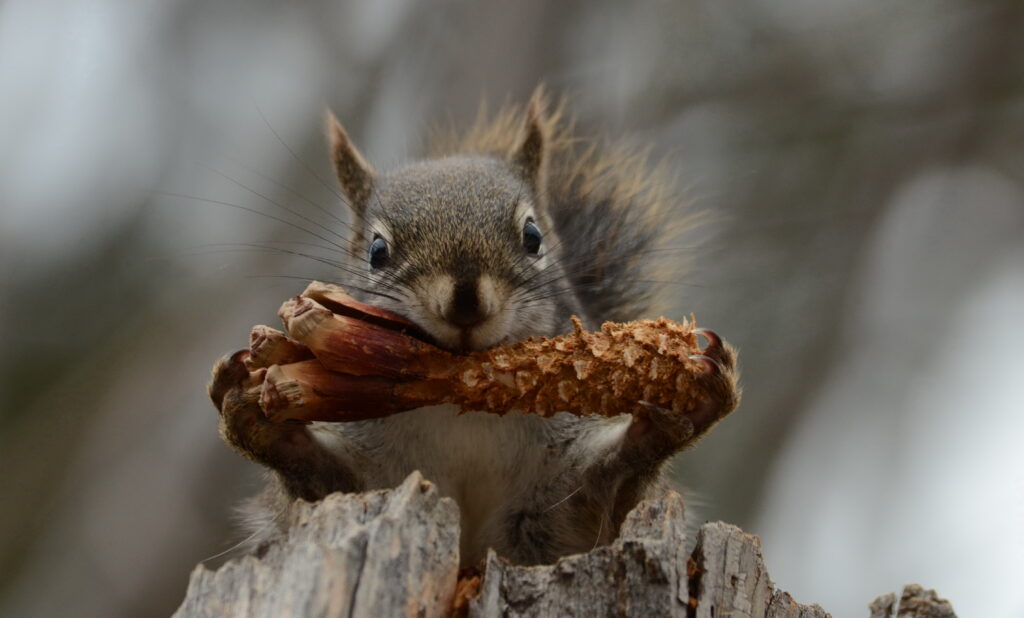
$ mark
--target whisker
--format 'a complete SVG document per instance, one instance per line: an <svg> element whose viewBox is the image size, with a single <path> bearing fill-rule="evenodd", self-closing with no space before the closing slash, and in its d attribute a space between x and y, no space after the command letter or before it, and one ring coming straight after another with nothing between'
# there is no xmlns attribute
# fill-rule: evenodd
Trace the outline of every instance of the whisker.
<svg viewBox="0 0 1024 618"><path fill-rule="evenodd" d="M235 246L240 245L245 246L251 244L255 246L263 246L273 244L280 244L304 246L343 255L347 255L344 251L314 243L301 241L275 240L266 239L261 240L256 243L208 243L197 246L202 247L216 247Z"/></svg>
<svg viewBox="0 0 1024 618"><path fill-rule="evenodd" d="M360 278L369 283L377 283L370 275L356 269L345 263L331 260L310 254L304 253L278 247L265 246L249 243L226 243L239 247L247 247L257 251L261 250L263 251L281 253L309 259L319 262ZM393 281L385 278L383 283L379 284L390 290L397 289L397 281Z"/></svg>
<svg viewBox="0 0 1024 618"><path fill-rule="evenodd" d="M286 504L283 508L278 511L267 523L254 531L248 536L235 544L220 552L199 561L201 564L215 559L225 555L243 546L247 543L261 534L268 529L275 525L278 519L287 512L290 504Z"/></svg>
<svg viewBox="0 0 1024 618"><path fill-rule="evenodd" d="M210 171L222 177L243 189L295 216L337 237L343 242L347 240L344 236L302 214L247 186L225 173L211 166L203 166Z"/></svg>
<svg viewBox="0 0 1024 618"><path fill-rule="evenodd" d="M283 138L278 134L264 114L259 105L254 103L257 112L267 127L276 139L306 171L308 173L317 180L329 191L339 199L346 203L345 199L333 186L321 178L311 167L306 161L299 157Z"/></svg>
<svg viewBox="0 0 1024 618"><path fill-rule="evenodd" d="M338 223L352 229L351 224L338 217L327 208L309 198L296 189L278 181L268 175L262 173L242 163L236 162L239 167L288 192L311 205L317 209L326 216L332 219ZM343 201L346 205L348 201Z"/></svg>
<svg viewBox="0 0 1024 618"><path fill-rule="evenodd" d="M276 274L262 274L260 275L248 275L247 278L289 279L309 282L314 279L307 276L303 276ZM404 300L378 291L346 284L339 284L347 289L359 291L368 294L387 298L396 302L402 302Z"/></svg>
<svg viewBox="0 0 1024 618"><path fill-rule="evenodd" d="M584 487L581 485L564 497L545 509L542 513L547 513L568 500L573 496L580 492Z"/></svg>
<svg viewBox="0 0 1024 618"><path fill-rule="evenodd" d="M152 194L168 197L191 200L229 207L255 214L286 225L292 228L303 232L313 237L323 241L345 252L344 247L325 237L300 225L282 218L258 210L253 208L229 202L180 193L156 190Z"/></svg>
<svg viewBox="0 0 1024 618"><path fill-rule="evenodd" d="M373 228L365 217L360 215L347 199L335 189L333 185L324 180L307 162L298 155L278 133L273 127L258 105L254 104L259 115L275 138L304 169L309 174L319 182L330 192L349 207L350 211L354 217L358 217L369 229L375 233L380 233ZM379 197L374 194L377 199L379 205Z"/></svg>

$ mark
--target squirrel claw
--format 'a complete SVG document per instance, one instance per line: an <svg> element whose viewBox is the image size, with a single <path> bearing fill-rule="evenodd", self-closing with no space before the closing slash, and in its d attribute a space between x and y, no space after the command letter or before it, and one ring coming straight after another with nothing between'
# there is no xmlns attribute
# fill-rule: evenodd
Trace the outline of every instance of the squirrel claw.
<svg viewBox="0 0 1024 618"><path fill-rule="evenodd" d="M722 346L722 340L715 332L709 329L701 328L697 328L694 332L708 340L708 345L704 350L720 349Z"/></svg>
<svg viewBox="0 0 1024 618"><path fill-rule="evenodd" d="M689 416L696 428L695 437L699 437L705 433L718 421L734 409L739 404L740 392L738 385L738 372L736 366L736 350L724 341L714 332L706 329L697 329L696 333L707 339L708 344L699 354L691 355L690 359L702 362L703 370L698 379L706 395Z"/></svg>
<svg viewBox="0 0 1024 618"><path fill-rule="evenodd" d="M709 341L707 345L700 353L700 355L706 356L719 363L730 361L736 355L729 346L723 342L720 336L715 332L709 329L699 328L694 331L697 335L702 336Z"/></svg>
<svg viewBox="0 0 1024 618"><path fill-rule="evenodd" d="M702 354L699 354L688 357L692 360L701 361L704 366L703 376L710 376L716 373L722 373L724 370L721 363L706 355Z"/></svg>
<svg viewBox="0 0 1024 618"><path fill-rule="evenodd" d="M211 379L207 387L207 391L218 411L222 411L224 399L231 389L239 387L249 376L249 372L244 363L249 354L249 350L245 349L225 356L218 360L213 369Z"/></svg>
<svg viewBox="0 0 1024 618"><path fill-rule="evenodd" d="M697 354L691 355L690 359L702 362L704 366L703 379L712 379L734 373L736 353L732 347L722 341L721 337L711 330L701 328L695 330L695 333L707 339L708 345Z"/></svg>

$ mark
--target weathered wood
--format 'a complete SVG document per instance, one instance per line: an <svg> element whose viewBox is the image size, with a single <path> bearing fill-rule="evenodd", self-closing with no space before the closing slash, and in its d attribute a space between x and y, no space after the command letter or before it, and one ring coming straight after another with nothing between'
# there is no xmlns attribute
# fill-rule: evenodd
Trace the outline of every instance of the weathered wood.
<svg viewBox="0 0 1024 618"><path fill-rule="evenodd" d="M673 492L660 501L640 503L628 516L619 538L609 546L596 548L590 552L562 558L552 566L522 567L510 565L490 551L488 557L479 596L470 604L469 617L517 616L686 616L689 597L687 574L687 555L684 548L685 535L683 501L679 495Z"/></svg>
<svg viewBox="0 0 1024 618"><path fill-rule="evenodd" d="M311 616L336 617L444 616L452 610L457 584L459 535L458 510L453 501L439 496L436 488L416 472L395 490L351 495L334 494L317 504L298 502L288 511L288 537L269 545L261 555L232 560L213 572L200 565L193 571L185 600L175 615L179 618ZM788 594L776 589L767 573L759 539L723 522L702 525L693 554L685 552L684 500L671 491L661 499L641 502L628 516L613 544L560 559L551 566L522 567L510 564L490 551L479 579L462 579L456 614L476 618L550 616L672 616L690 618L830 618L818 605L800 605ZM951 606L933 592L914 585L905 587L897 608L894 594L877 598L870 606L871 618L955 618Z"/></svg>
<svg viewBox="0 0 1024 618"><path fill-rule="evenodd" d="M893 613L896 601L896 596L892 592L878 597L869 604L870 618L892 618Z"/></svg>
<svg viewBox="0 0 1024 618"><path fill-rule="evenodd" d="M673 491L660 501L641 503L627 518L619 538L610 546L562 559L549 567L515 567L490 554L478 597L470 606L470 617L584 615L589 617L616 616L677 616L681 617L750 616L769 618L825 618L830 616L817 605L805 606L797 603L786 593L775 590L766 572L759 539L723 522L703 525L692 557L683 550L684 533L683 502Z"/></svg>
<svg viewBox="0 0 1024 618"><path fill-rule="evenodd" d="M878 597L870 604L871 618L904 618L957 618L949 601L940 598L935 590L927 590L916 584L911 584L904 587L900 598L898 607L895 607L896 598L894 594L889 594Z"/></svg>
<svg viewBox="0 0 1024 618"><path fill-rule="evenodd" d="M805 606L796 603L788 593L777 591L770 579L764 562L760 540L756 536L743 533L739 528L719 522L704 525L700 531L694 552L691 585L696 601L695 618L714 618L718 616L764 616L768 618L824 618L830 615L817 605Z"/></svg>
<svg viewBox="0 0 1024 618"><path fill-rule="evenodd" d="M333 494L315 505L299 501L288 511L289 532L285 540L272 544L260 557L250 556L228 562L214 572L200 565L192 572L186 597L174 617L247 618L253 617L358 616L445 616L454 593L458 568L459 527L457 506L451 499L439 497L436 487L414 472L397 489L354 495Z"/></svg>

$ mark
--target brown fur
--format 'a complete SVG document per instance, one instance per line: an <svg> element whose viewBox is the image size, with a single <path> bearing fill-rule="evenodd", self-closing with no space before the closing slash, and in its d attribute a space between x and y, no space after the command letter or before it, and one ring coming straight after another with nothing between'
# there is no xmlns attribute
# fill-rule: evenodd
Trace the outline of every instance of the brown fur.
<svg viewBox="0 0 1024 618"><path fill-rule="evenodd" d="M327 122L334 163L355 219L350 273L358 273L368 300L412 319L445 346L480 348L501 339L555 334L569 327L571 315L579 315L592 327L605 320L625 321L648 316L659 288L650 280L659 263L673 263L656 250L664 239L673 191L663 168L649 171L645 152L620 145L601 145L575 138L562 101L552 107L541 88L526 109L509 106L489 120L484 113L464 135L436 134L426 159L379 175L369 166L332 116ZM627 512L642 498L662 490L661 470L669 457L699 438L679 414L656 408L635 417L597 418L560 414L548 419L513 412L503 417L436 406L366 422L282 426L270 424L243 395L245 376L236 357L227 357L216 367L210 391L221 413L222 435L229 444L275 472L266 492L246 505L247 517L258 541L280 533L278 513L294 498L318 499L327 493L393 487L416 468L458 502L463 516L462 560L472 565L490 546L515 563L547 563L566 553L585 551L614 538ZM695 412L717 415L738 402L734 350L709 337L705 409ZM476 304L499 307L468 334L447 324L459 298L479 294L486 279L492 296ZM526 228L535 217L544 236L544 255L524 251ZM374 236L388 242L388 262L372 267L367 254Z"/></svg>
<svg viewBox="0 0 1024 618"><path fill-rule="evenodd" d="M686 254L677 251L668 259L661 258L667 243L700 225L706 217L677 202L681 192L667 162L651 165L649 149L624 141L611 142L577 136L575 122L567 112L568 102L564 97L551 104L543 86L537 89L526 108L508 103L491 116L483 103L474 122L467 130L436 129L430 133L426 150L429 158L471 154L505 157L519 148L524 139L524 127L537 123L544 137L546 192L554 202L549 207L554 226L563 237L576 236L592 249L586 257L576 255L573 263L584 306L593 313L594 321L626 321L640 317L654 317L668 306L660 292L666 286L655 284L660 280L678 280L680 271L686 271ZM533 109L548 110L535 119Z"/></svg>

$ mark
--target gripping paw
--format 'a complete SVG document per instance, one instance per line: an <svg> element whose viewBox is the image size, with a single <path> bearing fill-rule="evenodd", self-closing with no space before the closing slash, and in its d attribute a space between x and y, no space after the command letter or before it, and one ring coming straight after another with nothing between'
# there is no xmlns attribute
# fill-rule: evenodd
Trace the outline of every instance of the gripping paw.
<svg viewBox="0 0 1024 618"><path fill-rule="evenodd" d="M249 352L244 350L221 358L214 366L208 392L220 414L220 434L225 441L243 455L258 462L278 469L292 465L311 447L311 437L303 424L290 423L274 423L267 419L259 405L259 390L245 364Z"/></svg>
<svg viewBox="0 0 1024 618"><path fill-rule="evenodd" d="M245 350L222 358L215 365L208 391L220 415L220 433L225 442L246 457L275 470L289 495L313 501L335 491L356 491L362 488L348 468L316 442L305 424L293 421L275 422L268 419L259 404L261 375L265 368L257 368L250 373L249 351Z"/></svg>
<svg viewBox="0 0 1024 618"><path fill-rule="evenodd" d="M218 411L222 413L224 401L230 391L247 387L246 382L249 378L249 372L244 363L249 354L249 350L242 350L233 354L227 355L218 360L214 366L210 382L207 387L207 391Z"/></svg>
<svg viewBox="0 0 1024 618"><path fill-rule="evenodd" d="M708 432L715 423L735 409L739 402L738 372L736 366L736 351L714 332L706 329L699 329L695 332L707 340L707 346L690 358L701 363L702 371L697 380L703 395L692 409L681 411L666 409L644 401L639 402L640 408L635 412L626 436L625 452L637 456L659 461L698 439Z"/></svg>
<svg viewBox="0 0 1024 618"><path fill-rule="evenodd" d="M704 370L698 379L704 393L704 397L694 410L687 414L695 429L692 439L697 439L710 430L712 426L738 406L741 392L738 383L737 355L735 349L724 341L713 331L706 329L697 329L697 333L705 338L708 342L707 346L697 355L690 357L704 364Z"/></svg>

